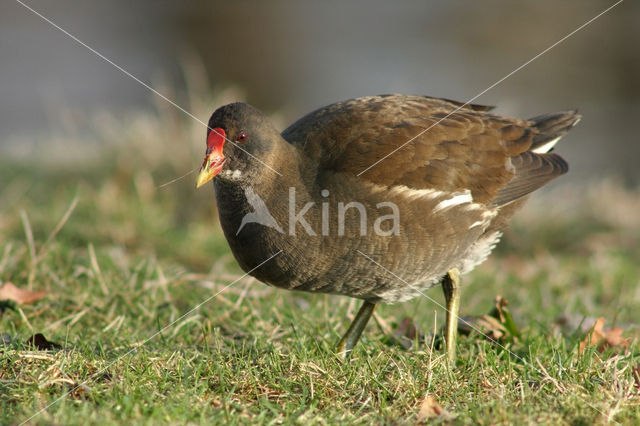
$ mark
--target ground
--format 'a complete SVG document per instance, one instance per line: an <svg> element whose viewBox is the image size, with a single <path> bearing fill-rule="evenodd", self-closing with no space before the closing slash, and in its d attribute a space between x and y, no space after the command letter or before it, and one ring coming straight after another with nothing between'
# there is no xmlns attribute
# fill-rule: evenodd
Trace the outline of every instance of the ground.
<svg viewBox="0 0 640 426"><path fill-rule="evenodd" d="M640 192L606 179L588 189L555 182L549 191L534 196L526 209L519 214L494 255L477 270L463 277L462 315L488 314L498 294L507 300L520 336L507 333L497 344L476 333L459 338L457 365L448 367L437 335L444 318L442 309L424 297L402 304L380 306L377 312L381 324L397 330L405 318L424 333L402 346L372 321L348 364L342 362L331 352L360 303L345 297L296 293L273 289L244 276L233 259L217 222L212 188L194 191L194 174L162 188L157 186L197 166L204 149L204 130L166 110L128 120L95 122L96 138L80 153L56 156L55 147L73 143L64 139L36 159L0 160L0 282L10 282L22 289L48 292L33 303L8 303L0 319L0 423L74 424L295 423L415 423L427 395L446 411L432 418L439 422L584 424L613 422L632 424L640 422L640 349L637 338L640 303ZM627 342L606 348L594 345L578 350L596 317L605 319L605 329L620 327ZM61 347L46 350L27 343L36 332ZM442 293L437 287L427 294L442 305Z"/></svg>

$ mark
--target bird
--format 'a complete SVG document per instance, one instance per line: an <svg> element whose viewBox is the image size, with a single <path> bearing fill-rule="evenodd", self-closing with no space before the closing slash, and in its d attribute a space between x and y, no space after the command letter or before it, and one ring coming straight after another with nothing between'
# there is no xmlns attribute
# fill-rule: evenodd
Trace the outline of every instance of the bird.
<svg viewBox="0 0 640 426"><path fill-rule="evenodd" d="M556 143L582 118L575 109L535 116L529 119L508 118L492 113L493 107L419 95L390 94L355 98L334 103L306 114L280 133L261 110L240 101L215 109L208 122L205 158L196 181L197 189L212 180L220 224L234 257L243 270L265 284L289 290L349 296L364 301L335 350L343 359L350 356L377 304L405 302L440 284L444 292L446 315L444 331L446 358L453 363L456 358L456 340L462 277L484 261L497 244L510 219L532 192L568 171L568 162L552 151Z"/></svg>
<svg viewBox="0 0 640 426"><path fill-rule="evenodd" d="M257 195L255 193L252 187L247 187L245 190L245 195L247 202L254 208L254 212L246 214L242 219L242 221L236 233L236 235L240 233L244 226L248 223L257 223L277 229L281 233L285 233L275 219L271 215L263 200Z"/></svg>

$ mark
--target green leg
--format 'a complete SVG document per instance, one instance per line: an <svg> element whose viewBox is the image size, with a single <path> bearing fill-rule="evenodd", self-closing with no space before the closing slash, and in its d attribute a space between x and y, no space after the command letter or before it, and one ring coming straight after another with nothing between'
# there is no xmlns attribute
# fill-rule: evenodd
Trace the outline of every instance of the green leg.
<svg viewBox="0 0 640 426"><path fill-rule="evenodd" d="M446 302L446 319L445 340L448 360L452 365L456 359L456 344L457 330L460 302L460 274L458 270L454 268L447 273L442 281L442 286Z"/></svg>
<svg viewBox="0 0 640 426"><path fill-rule="evenodd" d="M376 305L377 304L365 301L358 312L355 318L338 344L336 348L337 354L344 359L347 359L360 338L361 334L373 313Z"/></svg>

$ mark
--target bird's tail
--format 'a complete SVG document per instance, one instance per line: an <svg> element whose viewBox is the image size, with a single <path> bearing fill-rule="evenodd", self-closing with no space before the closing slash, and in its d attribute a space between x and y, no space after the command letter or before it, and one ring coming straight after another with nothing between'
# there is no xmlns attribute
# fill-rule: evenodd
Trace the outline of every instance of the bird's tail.
<svg viewBox="0 0 640 426"><path fill-rule="evenodd" d="M564 111L540 115L529 119L529 121L533 123L533 127L539 132L534 136L532 145L530 151L540 154L550 152L561 137L565 135L568 131L580 121L581 115L575 110Z"/></svg>

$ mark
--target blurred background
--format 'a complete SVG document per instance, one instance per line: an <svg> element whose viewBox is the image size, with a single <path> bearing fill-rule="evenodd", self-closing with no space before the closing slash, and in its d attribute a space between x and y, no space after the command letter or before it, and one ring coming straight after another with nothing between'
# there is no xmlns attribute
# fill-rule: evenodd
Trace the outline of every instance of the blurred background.
<svg viewBox="0 0 640 426"><path fill-rule="evenodd" d="M505 1L407 2L368 1L334 2L289 1L181 2L152 0L99 2L30 0L26 3L119 65L188 109L194 105L184 93L195 90L205 104L192 112L205 122L224 91L224 101L240 97L271 115L282 128L309 110L346 98L383 93L430 94L464 101L468 100L614 3L610 1L563 1L509 2ZM631 186L638 183L640 150L636 128L640 113L640 3L627 0L475 101L498 106L497 113L521 117L570 108L579 108L585 118L558 148L573 166L566 181L587 182L615 175ZM165 107L161 99L18 3L7 0L0 5L0 154L25 158L37 153L61 157L78 153L78 143L90 150L106 138L96 138L92 119L104 113L122 120L146 110ZM181 139L168 143L185 144Z"/></svg>

